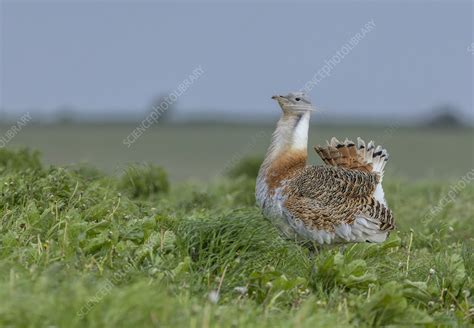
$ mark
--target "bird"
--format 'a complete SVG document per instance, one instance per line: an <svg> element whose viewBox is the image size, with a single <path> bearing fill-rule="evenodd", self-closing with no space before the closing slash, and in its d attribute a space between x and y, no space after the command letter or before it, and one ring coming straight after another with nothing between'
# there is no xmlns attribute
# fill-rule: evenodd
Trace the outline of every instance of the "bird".
<svg viewBox="0 0 474 328"><path fill-rule="evenodd" d="M393 213L388 207L382 186L384 169L389 157L388 152L381 146L376 146L372 140L366 144L361 138L357 138L357 144L346 138L343 143L334 137L323 146L313 147L324 163L323 165L307 165L308 133L311 113L315 110L308 96L303 92L298 91L283 95L276 95L272 97L279 105L282 111L282 115L272 136L270 145L258 173L255 192L256 202L265 217L278 227L287 238L303 241L310 241L319 244L335 244L368 242L377 243L385 241L395 226Z"/></svg>

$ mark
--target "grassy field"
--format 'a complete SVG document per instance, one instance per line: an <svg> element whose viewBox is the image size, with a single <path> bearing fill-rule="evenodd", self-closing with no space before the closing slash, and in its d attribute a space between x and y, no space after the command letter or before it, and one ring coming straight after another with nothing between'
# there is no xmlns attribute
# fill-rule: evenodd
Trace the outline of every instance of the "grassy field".
<svg viewBox="0 0 474 328"><path fill-rule="evenodd" d="M24 151L0 150L0 327L125 327L136 326L181 327L367 327L390 326L463 327L474 323L473 249L474 185L469 180L461 186L462 176L445 181L425 180L419 181L402 177L386 179L385 186L388 201L394 211L399 229L384 243L326 247L316 251L309 245L300 245L285 239L263 218L254 204L255 161L236 161L218 177L207 183L192 182L170 183L164 170L155 166L136 166L127 168L122 175L105 175L90 166L59 167L42 165L38 156ZM77 137L77 149L86 148L93 138L85 132L81 139L77 130L71 129L71 134L50 144L49 162L70 161L74 147L56 148L57 158L52 157L55 146ZM195 156L197 163L185 167L200 166L203 149L210 155L211 146L205 142L201 148L194 138L185 144L190 153L183 155L182 161ZM111 140L100 139L96 131L97 144L93 147L104 160L110 149L98 146ZM185 149L184 139L174 140L156 140L158 152L168 142ZM31 144L41 144L58 131L51 131L32 140ZM114 163L128 155L121 154L117 153L106 161ZM449 171L466 175L460 162ZM448 145L448 140L431 133L429 137ZM170 149L169 157L181 151ZM241 134L227 139L241 140ZM413 169L423 173L423 165ZM197 138L197 131L186 134Z"/></svg>
<svg viewBox="0 0 474 328"><path fill-rule="evenodd" d="M86 162L111 174L121 174L127 163L140 162L152 162L165 168L172 181L185 181L191 179L207 180L219 175L245 156L263 156L269 143L274 126L208 124L157 126L147 130L129 149L122 141L131 133L136 125L58 125L44 126L32 124L23 129L7 146L12 147L27 146L41 151L45 162L50 164L61 165L82 162ZM391 126L379 127L373 126L345 127L315 126L310 129L310 145L322 144L334 135L343 140L346 136L353 139L360 136L367 140L373 139L387 148L391 156L387 172L388 176L422 179L436 179L457 178L474 167L474 130L432 129L406 128L399 126L395 123ZM312 163L319 163L314 152L310 151ZM0 127L0 131L7 130Z"/></svg>

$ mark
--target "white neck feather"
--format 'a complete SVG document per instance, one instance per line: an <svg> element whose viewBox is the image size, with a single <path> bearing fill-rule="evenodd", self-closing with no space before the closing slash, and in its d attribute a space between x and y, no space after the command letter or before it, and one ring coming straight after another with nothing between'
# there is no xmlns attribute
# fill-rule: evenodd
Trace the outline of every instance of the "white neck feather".
<svg viewBox="0 0 474 328"><path fill-rule="evenodd" d="M297 114L292 113L291 115L285 114L281 117L273 134L271 144L267 152L264 164L268 165L282 153L286 151L296 150L297 151L307 151L308 134L310 118L310 111Z"/></svg>
<svg viewBox="0 0 474 328"><path fill-rule="evenodd" d="M310 114L311 113L308 112L304 113L300 120L298 124L293 131L293 135L291 148L299 150L307 150L308 136L309 125L310 119Z"/></svg>

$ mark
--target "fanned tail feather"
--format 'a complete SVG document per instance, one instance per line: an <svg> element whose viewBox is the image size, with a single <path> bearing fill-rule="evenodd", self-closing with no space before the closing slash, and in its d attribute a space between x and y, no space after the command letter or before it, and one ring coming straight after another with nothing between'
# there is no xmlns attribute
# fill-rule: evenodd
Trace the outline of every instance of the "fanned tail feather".
<svg viewBox="0 0 474 328"><path fill-rule="evenodd" d="M374 142L370 141L366 146L365 142L360 138L357 138L357 146L353 141L346 139L343 143L334 137L329 141L327 141L327 145L325 147L317 146L314 149L321 158L327 165L338 166L350 169L368 172L374 172L378 173L382 176L386 163L388 160L388 152L379 145L375 147Z"/></svg>

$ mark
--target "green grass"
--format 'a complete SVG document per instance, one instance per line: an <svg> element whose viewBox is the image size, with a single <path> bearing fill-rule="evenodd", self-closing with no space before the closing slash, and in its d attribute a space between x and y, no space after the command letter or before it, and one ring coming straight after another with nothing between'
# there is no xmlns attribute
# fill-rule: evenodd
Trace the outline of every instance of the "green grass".
<svg viewBox="0 0 474 328"><path fill-rule="evenodd" d="M396 216L398 229L385 243L324 247L318 250L283 239L273 226L263 218L254 204L254 179L256 160L249 159L208 184L188 182L170 185L163 169L153 166L134 166L118 177L106 175L90 166L65 168L41 166L37 154L0 150L0 326L39 327L127 327L131 326L188 327L363 327L396 326L461 327L473 324L474 216L474 185L470 183L456 193L454 199L432 216L427 216L428 211L448 194L458 180L434 181L415 181L386 177L385 192Z"/></svg>

